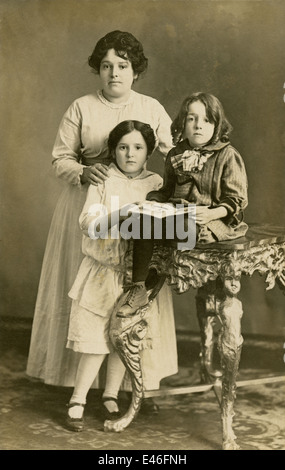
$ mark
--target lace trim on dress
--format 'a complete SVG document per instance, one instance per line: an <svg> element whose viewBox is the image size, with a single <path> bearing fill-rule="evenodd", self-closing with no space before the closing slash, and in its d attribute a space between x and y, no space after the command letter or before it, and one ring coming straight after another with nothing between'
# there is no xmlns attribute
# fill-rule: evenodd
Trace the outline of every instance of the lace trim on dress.
<svg viewBox="0 0 285 470"><path fill-rule="evenodd" d="M97 90L97 95L100 101L108 107L116 109L125 107L125 106L130 104L133 101L135 93L133 90L131 90L129 98L126 102L120 103L115 103L111 102L105 98L101 90Z"/></svg>

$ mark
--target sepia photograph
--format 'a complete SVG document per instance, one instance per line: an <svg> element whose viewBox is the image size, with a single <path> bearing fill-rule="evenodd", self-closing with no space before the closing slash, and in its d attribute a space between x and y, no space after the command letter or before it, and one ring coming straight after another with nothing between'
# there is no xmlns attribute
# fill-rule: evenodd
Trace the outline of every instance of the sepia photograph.
<svg viewBox="0 0 285 470"><path fill-rule="evenodd" d="M285 99L285 0L0 0L1 125L1 179L0 450L12 451L93 450L94 465L119 465L135 469L139 465L185 465L191 462L190 452L210 450L285 450Z"/></svg>

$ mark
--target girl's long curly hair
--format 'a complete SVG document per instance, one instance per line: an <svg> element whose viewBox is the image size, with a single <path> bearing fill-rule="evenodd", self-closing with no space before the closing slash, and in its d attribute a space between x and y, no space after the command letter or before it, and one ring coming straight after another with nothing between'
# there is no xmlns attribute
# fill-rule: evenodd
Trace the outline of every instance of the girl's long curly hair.
<svg viewBox="0 0 285 470"><path fill-rule="evenodd" d="M225 115L223 107L218 98L211 94L202 92L197 92L184 99L177 117L174 120L171 126L171 132L174 145L177 145L184 137L185 122L188 113L189 105L194 102L199 101L203 103L206 109L206 115L210 122L215 125L213 136L208 144L214 144L218 141L227 142L229 141L229 135L233 128Z"/></svg>
<svg viewBox="0 0 285 470"><path fill-rule="evenodd" d="M96 73L100 73L100 65L102 60L110 49L114 49L117 55L122 58L131 62L134 73L139 75L146 71L148 63L148 59L145 57L142 44L130 33L117 30L109 33L98 41L92 53L88 59L88 64Z"/></svg>

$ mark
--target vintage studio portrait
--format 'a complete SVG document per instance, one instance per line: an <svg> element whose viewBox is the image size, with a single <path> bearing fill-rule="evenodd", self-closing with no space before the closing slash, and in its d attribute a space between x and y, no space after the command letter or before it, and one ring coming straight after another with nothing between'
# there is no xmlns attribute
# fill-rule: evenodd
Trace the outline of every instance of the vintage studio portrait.
<svg viewBox="0 0 285 470"><path fill-rule="evenodd" d="M2 150L1 169L1 341L0 386L1 450L93 450L95 464L123 464L134 469L142 450L151 464L187 464L189 450L285 450L284 384L285 380L285 54L285 1L279 0L4 0L0 1Z"/></svg>

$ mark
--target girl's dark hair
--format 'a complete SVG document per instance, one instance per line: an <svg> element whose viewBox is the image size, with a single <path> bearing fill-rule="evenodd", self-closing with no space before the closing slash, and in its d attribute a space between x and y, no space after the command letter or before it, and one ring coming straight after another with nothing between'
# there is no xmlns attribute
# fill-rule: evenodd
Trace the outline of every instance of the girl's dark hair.
<svg viewBox="0 0 285 470"><path fill-rule="evenodd" d="M146 143L148 156L150 156L154 150L156 145L156 140L154 132L150 125L139 121L133 120L127 120L120 123L110 132L108 140L108 144L109 156L112 157L114 156L116 148L119 142L123 136L130 133L135 130L139 131L142 135Z"/></svg>
<svg viewBox="0 0 285 470"><path fill-rule="evenodd" d="M91 55L88 59L89 66L99 73L100 69L100 65L102 60L110 49L114 49L117 55L123 59L127 59L131 62L134 73L139 75L147 69L148 61L144 54L142 44L130 33L117 30L109 33L98 41Z"/></svg>
<svg viewBox="0 0 285 470"><path fill-rule="evenodd" d="M223 142L229 141L229 135L233 128L232 127L225 115L223 107L218 98L209 93L197 92L188 97L184 100L177 116L174 120L171 126L171 130L174 146L183 139L186 117L188 113L189 105L194 102L199 101L203 103L206 109L206 115L210 122L215 125L213 136L209 143L213 144L220 140Z"/></svg>

